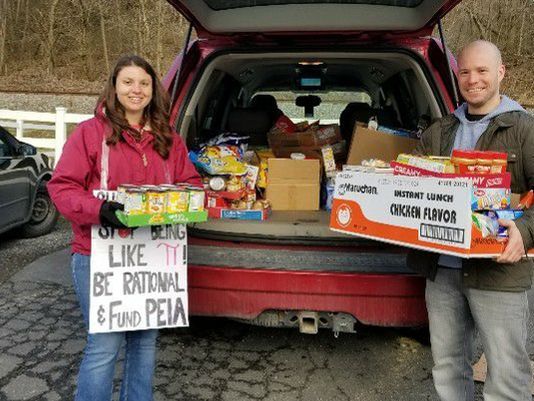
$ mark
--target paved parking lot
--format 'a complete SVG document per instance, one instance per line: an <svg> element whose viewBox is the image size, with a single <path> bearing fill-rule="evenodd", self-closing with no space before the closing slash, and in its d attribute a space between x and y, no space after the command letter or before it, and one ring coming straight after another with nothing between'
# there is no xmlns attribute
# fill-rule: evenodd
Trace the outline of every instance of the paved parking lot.
<svg viewBox="0 0 534 401"><path fill-rule="evenodd" d="M418 341L414 332L404 330L364 328L354 335L343 334L336 340L328 330L312 336L299 334L297 330L289 330L254 327L223 319L196 318L191 320L191 327L187 329L163 330L159 340L155 390L155 400L209 400L232 401L266 400L271 401L301 400L320 401L354 400L377 401L410 401L437 400L432 387L430 348ZM71 400L75 387L75 381L84 343L85 331L71 284L68 251L62 250L35 261L0 286L0 400Z"/></svg>
<svg viewBox="0 0 534 401"><path fill-rule="evenodd" d="M389 400L433 400L429 369L429 348L398 331L373 329L367 330L357 335L342 335L336 340L330 331L314 336L301 335L295 330L270 329L250 326L223 319L192 319L190 329L163 330L159 340L158 362L155 386L156 400ZM85 331L70 280L68 251L64 250L39 259L18 273L0 287L0 400L71 400L75 385L75 379L84 343ZM418 386L417 397L401 395L412 394L412 385Z"/></svg>

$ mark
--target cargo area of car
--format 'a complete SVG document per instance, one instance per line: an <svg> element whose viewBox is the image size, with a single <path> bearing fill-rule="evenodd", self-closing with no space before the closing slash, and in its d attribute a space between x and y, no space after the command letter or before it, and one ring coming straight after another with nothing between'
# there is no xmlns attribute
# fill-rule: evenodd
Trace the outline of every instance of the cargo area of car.
<svg viewBox="0 0 534 401"><path fill-rule="evenodd" d="M417 132L441 116L445 108L425 63L416 54L400 49L384 49L376 51L270 52L262 53L254 52L224 53L209 59L187 97L177 121L177 129L192 150L219 134L229 132L250 136L248 149L269 148L267 134L274 123L269 117L268 103L255 102L254 97L273 98L277 108L295 122L320 120L320 124L338 124L345 152L338 164L345 164L347 153L351 146L358 146L357 139L352 137L356 122L367 124L370 118L377 119L380 126L402 130L416 136ZM319 210L273 210L266 220L259 221L224 219L211 219L205 223L191 225L190 233L194 236L256 242L303 243L356 244L356 238L328 230L330 213L322 203ZM318 100L306 101L314 97L320 99L320 104L313 106Z"/></svg>
<svg viewBox="0 0 534 401"><path fill-rule="evenodd" d="M192 230L196 235L231 239L250 240L258 240L294 243L316 243L322 240L334 241L344 245L349 240L355 239L345 234L330 231L328 227L330 216L329 211L321 210L318 211L273 211L267 220L257 221L226 219L212 219L205 223L193 225Z"/></svg>

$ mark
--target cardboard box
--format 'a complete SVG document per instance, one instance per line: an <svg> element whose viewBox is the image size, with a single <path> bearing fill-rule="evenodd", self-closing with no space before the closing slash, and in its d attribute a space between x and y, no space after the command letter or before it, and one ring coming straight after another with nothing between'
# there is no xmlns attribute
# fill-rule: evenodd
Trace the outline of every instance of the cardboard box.
<svg viewBox="0 0 534 401"><path fill-rule="evenodd" d="M289 133L271 132L268 135L269 144L275 156L279 158L286 158L290 157L291 153L303 153L307 158L322 159L321 147L331 144L334 154L335 160L342 163L346 158L346 142L342 139L338 125L328 125L302 132Z"/></svg>
<svg viewBox="0 0 534 401"><path fill-rule="evenodd" d="M230 209L226 208L214 207L208 207L208 214L210 218L223 219L253 220L266 220L270 213L271 209L253 210Z"/></svg>
<svg viewBox="0 0 534 401"><path fill-rule="evenodd" d="M506 239L491 237L483 237L482 233L472 222L471 209L472 181L463 178L419 177L352 171L343 171L337 175L331 215L330 228L336 231L404 246L467 258L489 258L501 254L506 244ZM534 255L534 250L529 250L529 255Z"/></svg>
<svg viewBox="0 0 534 401"><path fill-rule="evenodd" d="M395 160L400 153L412 153L419 142L419 140L368 129L363 126L356 124L349 149L346 165L360 165L363 160L374 159L380 159L388 162Z"/></svg>
<svg viewBox="0 0 534 401"><path fill-rule="evenodd" d="M320 147L329 144L333 144L342 140L339 127L338 125L335 124L331 125L321 126L315 129L311 129L302 132L286 133L275 131L268 132L268 141L271 148L310 147Z"/></svg>
<svg viewBox="0 0 534 401"><path fill-rule="evenodd" d="M205 209L202 211L191 212L173 213L146 214L128 215L121 211L116 212L117 216L122 223L129 227L134 227L169 224L180 224L194 222L203 222L207 221L208 213Z"/></svg>
<svg viewBox="0 0 534 401"><path fill-rule="evenodd" d="M301 146L297 147L286 147L272 148L274 155L278 158L289 158L292 153L303 153L307 159L318 159L322 160L322 146ZM346 141L341 141L330 145L334 154L334 159L338 162L343 162L346 157Z"/></svg>
<svg viewBox="0 0 534 401"><path fill-rule="evenodd" d="M320 161L313 159L298 160L271 158L268 161L268 172L266 194L266 198L271 202L272 210L319 210L320 183Z"/></svg>

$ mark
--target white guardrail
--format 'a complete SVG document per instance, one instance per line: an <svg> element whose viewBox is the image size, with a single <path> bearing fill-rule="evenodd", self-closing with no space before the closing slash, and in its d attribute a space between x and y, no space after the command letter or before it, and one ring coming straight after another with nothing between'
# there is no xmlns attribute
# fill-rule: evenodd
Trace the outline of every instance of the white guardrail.
<svg viewBox="0 0 534 401"><path fill-rule="evenodd" d="M4 109L0 109L0 126L16 129L16 138L21 141L32 145L39 148L53 149L54 166L61 154L63 146L67 138L67 123L79 123L93 117L93 114L81 114L67 113L67 108L63 107L56 107L56 113L37 112L27 111L17 111ZM30 135L25 135L25 130L55 131L54 138L47 138L33 137ZM37 123L47 123L45 124L35 124Z"/></svg>

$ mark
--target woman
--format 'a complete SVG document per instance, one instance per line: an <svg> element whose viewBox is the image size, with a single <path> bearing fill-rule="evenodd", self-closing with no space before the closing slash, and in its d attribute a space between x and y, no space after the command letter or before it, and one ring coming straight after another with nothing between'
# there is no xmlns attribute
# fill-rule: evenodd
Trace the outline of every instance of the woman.
<svg viewBox="0 0 534 401"><path fill-rule="evenodd" d="M74 236L72 247L72 269L75 288L87 328L89 319L89 298L91 239L91 225L100 224L119 228L124 227L115 215L115 211L121 208L121 204L95 199L91 193L96 189L115 190L119 184L155 184L185 182L201 185L200 177L189 160L186 148L180 137L169 126L167 97L153 69L144 59L134 55L121 57L117 63L98 102L94 118L80 124L68 139L48 187L49 192L59 211L71 222ZM157 330L88 334L77 385L76 401L104 401L111 400L115 365L121 344L125 339L125 357L120 400L139 401L152 400L152 382L155 364Z"/></svg>

